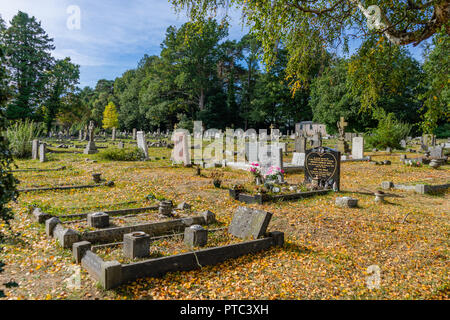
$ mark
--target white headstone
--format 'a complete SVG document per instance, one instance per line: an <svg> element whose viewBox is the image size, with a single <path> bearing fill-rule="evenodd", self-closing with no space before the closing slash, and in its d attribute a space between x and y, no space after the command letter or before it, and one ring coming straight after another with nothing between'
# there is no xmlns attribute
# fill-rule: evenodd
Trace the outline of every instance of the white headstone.
<svg viewBox="0 0 450 320"><path fill-rule="evenodd" d="M352 141L352 159L363 159L364 157L364 138L362 137L354 137Z"/></svg>
<svg viewBox="0 0 450 320"><path fill-rule="evenodd" d="M263 175L267 172L270 167L274 166L275 167L279 167L281 170L283 167L283 154L282 149L278 147L280 146L274 145L275 146L269 145L268 145L264 147L260 146L259 155L259 162L261 169L261 171Z"/></svg>
<svg viewBox="0 0 450 320"><path fill-rule="evenodd" d="M292 164L292 165L297 166L304 166L305 158L305 153L293 153Z"/></svg>
<svg viewBox="0 0 450 320"><path fill-rule="evenodd" d="M172 141L174 142L174 147L172 153L172 161L175 163L184 163L184 165L190 165L191 161L189 151L189 145L188 138L189 136L183 131L177 131L173 133Z"/></svg>
<svg viewBox="0 0 450 320"><path fill-rule="evenodd" d="M142 131L138 131L136 134L137 143L138 147L139 148L144 152L145 158L146 159L148 159L148 148L145 136L145 133Z"/></svg>

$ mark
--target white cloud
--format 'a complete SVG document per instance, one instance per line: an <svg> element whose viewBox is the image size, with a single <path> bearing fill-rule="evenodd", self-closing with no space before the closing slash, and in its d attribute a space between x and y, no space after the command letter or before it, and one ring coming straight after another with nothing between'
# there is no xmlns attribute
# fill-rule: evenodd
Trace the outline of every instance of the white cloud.
<svg viewBox="0 0 450 320"><path fill-rule="evenodd" d="M34 16L41 22L44 29L54 41L56 48L52 56L60 59L69 56L73 62L82 65L81 82L93 85L92 80L95 76L99 79L105 77L105 73L100 75L97 67L108 66L115 70L124 70L135 67L141 57L145 54L158 54L160 50L160 44L164 39L166 29L171 25L179 26L188 20L185 13L177 14L170 4L168 0L19 0L1 0L0 11L4 20L9 22L16 13L20 10ZM72 5L79 6L81 13L81 30L70 30L67 26L68 15L67 8ZM231 15L236 22L230 30L230 38L237 39L243 33L239 24L238 14L233 11Z"/></svg>

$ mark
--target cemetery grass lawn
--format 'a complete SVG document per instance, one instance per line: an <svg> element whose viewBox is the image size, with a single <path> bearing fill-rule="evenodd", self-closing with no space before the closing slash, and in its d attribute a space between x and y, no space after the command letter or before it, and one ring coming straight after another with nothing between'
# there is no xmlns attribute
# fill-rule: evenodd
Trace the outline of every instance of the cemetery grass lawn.
<svg viewBox="0 0 450 320"><path fill-rule="evenodd" d="M10 230L3 224L0 229L7 236L0 257L5 264L4 272L0 273L0 287L7 295L6 299L450 299L449 264L449 229L450 196L448 191L438 195L422 195L411 192L394 190L389 192L400 196L387 198L387 203L377 205L367 192L379 190L382 181L411 184L422 181L443 184L450 180L450 166L446 165L435 171L428 167L412 168L401 165L397 156L382 155L374 157L376 161L391 160L391 166L376 166L366 162L342 163L341 192L299 200L249 205L274 213L269 230L285 232L285 244L283 248L273 248L267 251L230 260L218 265L187 272L170 273L162 278L141 279L110 291L103 291L85 271L81 271L81 289L69 289L65 280L73 274L71 252L60 248L54 239L46 238L44 227L34 222L28 212L29 205L38 205L56 214L64 214L149 206L158 202L144 199L150 194L173 200L175 204L185 201L193 206L192 211L210 210L216 213L220 228L229 225L236 208L242 204L230 198L226 188L214 188L209 177L212 171L202 169L202 176L196 176L194 168L170 168L170 150L165 148L149 148L150 157L160 157L159 161L141 162L115 162L99 160L95 155L61 153L49 155L50 161L45 163L29 160L15 161L20 168L54 168L66 166L67 170L46 172L22 172L15 175L22 181L18 188L92 183L92 172L101 172L104 179L114 181L116 186L87 189L25 193L20 195L18 202L12 204L15 214ZM249 184L252 179L250 173L224 169L223 185ZM171 254L185 250L180 240L159 240L160 249L155 250L155 256ZM381 288L370 290L366 287L367 268L372 265L379 266L381 273ZM346 195L359 198L359 207L354 209L335 207L335 198ZM237 241L218 232L211 244L223 245ZM286 177L288 183L302 182L304 174L293 174ZM112 250L103 254L120 257L120 251ZM2 284L10 282L19 284L8 288ZM87 162L86 158L98 161Z"/></svg>

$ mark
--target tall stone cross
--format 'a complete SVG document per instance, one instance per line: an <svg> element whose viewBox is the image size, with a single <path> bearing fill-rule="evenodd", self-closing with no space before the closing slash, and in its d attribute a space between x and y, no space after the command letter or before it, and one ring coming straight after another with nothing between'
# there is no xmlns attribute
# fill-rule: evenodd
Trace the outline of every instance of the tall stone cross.
<svg viewBox="0 0 450 320"><path fill-rule="evenodd" d="M344 117L341 117L339 122L337 124L339 132L340 137L343 138L345 133L345 128L348 124L349 123L345 121Z"/></svg>

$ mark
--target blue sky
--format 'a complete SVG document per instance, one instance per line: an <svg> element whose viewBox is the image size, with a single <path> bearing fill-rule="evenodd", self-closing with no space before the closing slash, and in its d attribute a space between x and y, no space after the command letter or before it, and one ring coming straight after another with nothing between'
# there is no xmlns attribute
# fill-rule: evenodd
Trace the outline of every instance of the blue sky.
<svg viewBox="0 0 450 320"><path fill-rule="evenodd" d="M145 54L152 55L160 53L160 45L164 38L166 29L171 25L180 26L188 20L184 13L177 14L167 0L19 0L1 0L0 7L0 14L7 23L20 10L36 17L42 24L49 36L53 38L56 49L52 54L57 58L71 57L72 61L80 65L81 73L80 86L94 86L99 79L115 79L128 69L135 68L138 62ZM229 39L239 39L249 30L240 24L240 13L236 11L231 11L232 20L229 35ZM71 15L67 10L71 6L78 6L80 10L80 30L67 28L67 22ZM421 49L415 49L411 51L416 59L421 59Z"/></svg>

